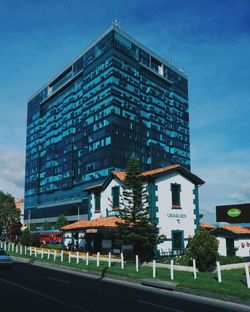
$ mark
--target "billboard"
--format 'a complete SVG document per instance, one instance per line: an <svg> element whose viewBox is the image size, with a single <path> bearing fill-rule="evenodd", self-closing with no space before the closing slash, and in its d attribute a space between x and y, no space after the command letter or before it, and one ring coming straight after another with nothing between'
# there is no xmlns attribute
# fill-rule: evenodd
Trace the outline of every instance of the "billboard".
<svg viewBox="0 0 250 312"><path fill-rule="evenodd" d="M219 222L238 223L250 223L250 203L246 203L248 204L244 204L226 205L216 206L216 221Z"/></svg>

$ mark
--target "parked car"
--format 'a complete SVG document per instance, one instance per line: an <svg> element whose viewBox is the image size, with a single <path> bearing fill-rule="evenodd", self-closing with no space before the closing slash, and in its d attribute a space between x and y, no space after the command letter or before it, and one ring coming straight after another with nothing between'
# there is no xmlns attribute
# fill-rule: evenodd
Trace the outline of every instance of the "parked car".
<svg viewBox="0 0 250 312"><path fill-rule="evenodd" d="M0 248L0 267L4 267L8 269L11 269L12 265L12 258L3 250L5 249Z"/></svg>

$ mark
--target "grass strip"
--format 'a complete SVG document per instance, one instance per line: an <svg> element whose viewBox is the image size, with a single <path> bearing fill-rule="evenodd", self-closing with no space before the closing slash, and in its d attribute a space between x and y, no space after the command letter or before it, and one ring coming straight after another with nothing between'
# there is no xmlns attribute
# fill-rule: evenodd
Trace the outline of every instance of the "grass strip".
<svg viewBox="0 0 250 312"><path fill-rule="evenodd" d="M224 296L230 296L250 300L250 289L247 288L246 283L246 278L244 269L235 269L227 271L222 271L222 283L218 283L216 273L208 272L201 272L197 273L197 279L195 280L191 272L178 271L174 271L174 282L179 284L177 288L183 288L197 290L201 292L207 292L217 294ZM89 265L87 265L85 260L80 259L77 265L76 258L72 258L70 264L67 256L64 255L64 260L62 263L59 255L54 262L54 254L50 253L50 259L47 259L47 255L44 255L43 260L39 253L37 257L23 254L21 255L11 251L7 252L13 256L29 259L33 261L38 261L40 262L63 266L67 268L76 268L82 270L94 271L102 273L103 277L106 274L110 274L131 279L140 281L141 279L152 278L152 268L144 266L139 267L139 272L136 272L134 263L125 263L125 267L122 271L120 263L114 263L114 261L109 269L108 262L100 260L100 264L98 268L95 261L89 259ZM156 273L156 280L167 281L171 281L170 276L170 270L166 268L157 268Z"/></svg>

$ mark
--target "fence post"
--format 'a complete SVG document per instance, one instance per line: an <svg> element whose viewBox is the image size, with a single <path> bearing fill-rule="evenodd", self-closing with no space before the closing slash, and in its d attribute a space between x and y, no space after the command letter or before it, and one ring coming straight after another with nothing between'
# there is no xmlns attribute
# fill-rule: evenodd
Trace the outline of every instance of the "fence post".
<svg viewBox="0 0 250 312"><path fill-rule="evenodd" d="M30 257L32 254L32 249L30 245L29 249L30 253Z"/></svg>
<svg viewBox="0 0 250 312"><path fill-rule="evenodd" d="M218 261L216 262L217 268L217 273L218 279L218 283L221 283L222 280L221 275L220 263Z"/></svg>
<svg viewBox="0 0 250 312"><path fill-rule="evenodd" d="M16 245L16 253L18 253L18 245ZM6 250L6 245L5 245L5 250ZM5 243L6 244L6 243Z"/></svg>
<svg viewBox="0 0 250 312"><path fill-rule="evenodd" d="M157 277L156 276L156 262L157 261L153 260L153 278Z"/></svg>
<svg viewBox="0 0 250 312"><path fill-rule="evenodd" d="M7 247L6 249L6 240L4 243L4 249L6 252Z"/></svg>
<svg viewBox="0 0 250 312"><path fill-rule="evenodd" d="M196 269L196 261L197 260L193 259L193 275L195 280L197 278Z"/></svg>
<svg viewBox="0 0 250 312"><path fill-rule="evenodd" d="M54 261L56 261L56 258L57 254L56 250L54 250Z"/></svg>
<svg viewBox="0 0 250 312"><path fill-rule="evenodd" d="M121 258L121 269L124 269L124 257L123 253L120 254Z"/></svg>
<svg viewBox="0 0 250 312"><path fill-rule="evenodd" d="M44 253L42 248L41 253L41 259L43 259Z"/></svg>
<svg viewBox="0 0 250 312"><path fill-rule="evenodd" d="M245 266L245 271L247 284L247 288L250 288L250 284L249 269L249 264L246 263Z"/></svg>
<svg viewBox="0 0 250 312"><path fill-rule="evenodd" d="M21 256L23 251L23 247L24 246L20 245L20 254Z"/></svg>
<svg viewBox="0 0 250 312"><path fill-rule="evenodd" d="M10 241L8 244L8 251L10 251Z"/></svg>
<svg viewBox="0 0 250 312"><path fill-rule="evenodd" d="M175 279L174 278L174 262L175 261L171 260L171 280Z"/></svg>
<svg viewBox="0 0 250 312"><path fill-rule="evenodd" d="M12 243L12 252L14 252L14 243Z"/></svg>
<svg viewBox="0 0 250 312"><path fill-rule="evenodd" d="M139 270L139 260L138 255L134 256L136 257L136 272L140 271Z"/></svg>
<svg viewBox="0 0 250 312"><path fill-rule="evenodd" d="M25 245L24 250L25 256L27 253L27 245L26 247Z"/></svg>
<svg viewBox="0 0 250 312"><path fill-rule="evenodd" d="M61 262L63 262L63 250L61 250Z"/></svg>
<svg viewBox="0 0 250 312"><path fill-rule="evenodd" d="M89 263L89 252L87 252L86 255L86 265L90 264Z"/></svg>
<svg viewBox="0 0 250 312"><path fill-rule="evenodd" d="M99 267L100 263L100 252L97 252L97 267Z"/></svg>
<svg viewBox="0 0 250 312"><path fill-rule="evenodd" d="M50 249L48 249L47 254L47 259L51 258L50 257Z"/></svg>
<svg viewBox="0 0 250 312"><path fill-rule="evenodd" d="M69 251L68 256L69 263L71 263L71 251L70 253Z"/></svg>
<svg viewBox="0 0 250 312"><path fill-rule="evenodd" d="M79 252L77 250L77 261L76 261L78 265L79 263Z"/></svg>
<svg viewBox="0 0 250 312"><path fill-rule="evenodd" d="M111 252L109 252L108 257L108 267L111 267Z"/></svg>

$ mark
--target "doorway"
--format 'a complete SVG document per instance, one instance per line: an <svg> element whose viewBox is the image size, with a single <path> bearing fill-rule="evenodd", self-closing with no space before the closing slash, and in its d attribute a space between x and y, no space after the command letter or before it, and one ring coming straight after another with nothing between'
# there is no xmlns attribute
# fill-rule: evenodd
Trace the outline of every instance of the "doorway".
<svg viewBox="0 0 250 312"><path fill-rule="evenodd" d="M235 256L235 251L234 242L234 238L226 238L226 246L227 256Z"/></svg>

